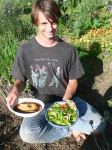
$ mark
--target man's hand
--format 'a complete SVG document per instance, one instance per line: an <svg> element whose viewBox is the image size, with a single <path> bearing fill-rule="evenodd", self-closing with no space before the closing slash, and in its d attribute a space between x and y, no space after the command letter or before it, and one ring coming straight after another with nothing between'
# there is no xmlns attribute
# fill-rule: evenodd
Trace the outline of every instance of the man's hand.
<svg viewBox="0 0 112 150"><path fill-rule="evenodd" d="M20 80L16 80L11 92L7 97L6 99L7 103L7 107L10 103L11 106L13 106L15 102L19 97L19 96L24 89L26 85L26 83Z"/></svg>
<svg viewBox="0 0 112 150"><path fill-rule="evenodd" d="M20 95L15 92L11 92L7 97L6 100L7 104L7 108L9 104L10 105L13 106L16 100L17 100L19 96Z"/></svg>
<svg viewBox="0 0 112 150"><path fill-rule="evenodd" d="M71 109L72 108L75 106L75 102L71 100L65 100L63 101L70 102Z"/></svg>
<svg viewBox="0 0 112 150"><path fill-rule="evenodd" d="M72 134L76 142L77 140L78 144L81 140L81 139L86 140L86 137L84 133L76 131L73 131Z"/></svg>

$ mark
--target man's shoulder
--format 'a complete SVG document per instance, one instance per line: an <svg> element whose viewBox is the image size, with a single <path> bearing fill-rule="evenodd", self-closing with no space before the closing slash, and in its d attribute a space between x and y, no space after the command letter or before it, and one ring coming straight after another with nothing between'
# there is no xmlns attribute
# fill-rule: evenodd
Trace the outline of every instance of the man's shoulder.
<svg viewBox="0 0 112 150"><path fill-rule="evenodd" d="M70 51L75 51L76 49L72 44L62 39L59 39L60 45L60 46L66 50L67 51L68 49L70 53Z"/></svg>
<svg viewBox="0 0 112 150"><path fill-rule="evenodd" d="M18 53L22 53L27 52L31 50L33 50L31 49L35 46L34 42L35 44L34 39L33 37L32 39L31 39L25 43L22 43L18 48Z"/></svg>
<svg viewBox="0 0 112 150"><path fill-rule="evenodd" d="M31 48L29 47L34 46L35 41L33 37L32 39L31 39L25 43L20 46L22 49Z"/></svg>
<svg viewBox="0 0 112 150"><path fill-rule="evenodd" d="M22 43L18 48L17 55L20 56L18 55L23 55L30 51L32 51L32 48L34 44L33 45L34 39L33 37L32 39L26 42L27 43Z"/></svg>

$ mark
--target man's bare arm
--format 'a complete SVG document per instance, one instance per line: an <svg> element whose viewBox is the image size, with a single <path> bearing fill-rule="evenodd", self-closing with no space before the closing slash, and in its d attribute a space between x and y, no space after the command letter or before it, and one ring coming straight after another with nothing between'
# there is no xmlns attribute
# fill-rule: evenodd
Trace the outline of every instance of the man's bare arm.
<svg viewBox="0 0 112 150"><path fill-rule="evenodd" d="M64 100L71 99L74 95L76 92L78 86L78 82L77 79L73 79L75 80L69 80L69 82L66 89L63 99Z"/></svg>

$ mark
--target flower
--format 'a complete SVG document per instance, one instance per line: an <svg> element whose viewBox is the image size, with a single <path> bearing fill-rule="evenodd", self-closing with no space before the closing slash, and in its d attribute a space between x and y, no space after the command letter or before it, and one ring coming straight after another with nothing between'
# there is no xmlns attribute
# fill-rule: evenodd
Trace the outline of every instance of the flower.
<svg viewBox="0 0 112 150"><path fill-rule="evenodd" d="M107 8L108 11L111 11L112 9L112 5L109 5Z"/></svg>
<svg viewBox="0 0 112 150"><path fill-rule="evenodd" d="M7 5L10 3L8 2L4 3Z"/></svg>
<svg viewBox="0 0 112 150"><path fill-rule="evenodd" d="M32 3L28 2L28 6L32 5L30 4Z"/></svg>

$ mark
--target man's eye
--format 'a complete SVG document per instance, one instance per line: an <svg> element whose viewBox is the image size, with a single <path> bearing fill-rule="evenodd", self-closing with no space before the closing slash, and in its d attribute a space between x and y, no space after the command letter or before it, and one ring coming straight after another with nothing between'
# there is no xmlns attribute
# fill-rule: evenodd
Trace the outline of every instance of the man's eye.
<svg viewBox="0 0 112 150"><path fill-rule="evenodd" d="M41 23L41 25L47 25L47 23Z"/></svg>
<svg viewBox="0 0 112 150"><path fill-rule="evenodd" d="M53 22L52 25L56 25L56 22Z"/></svg>

